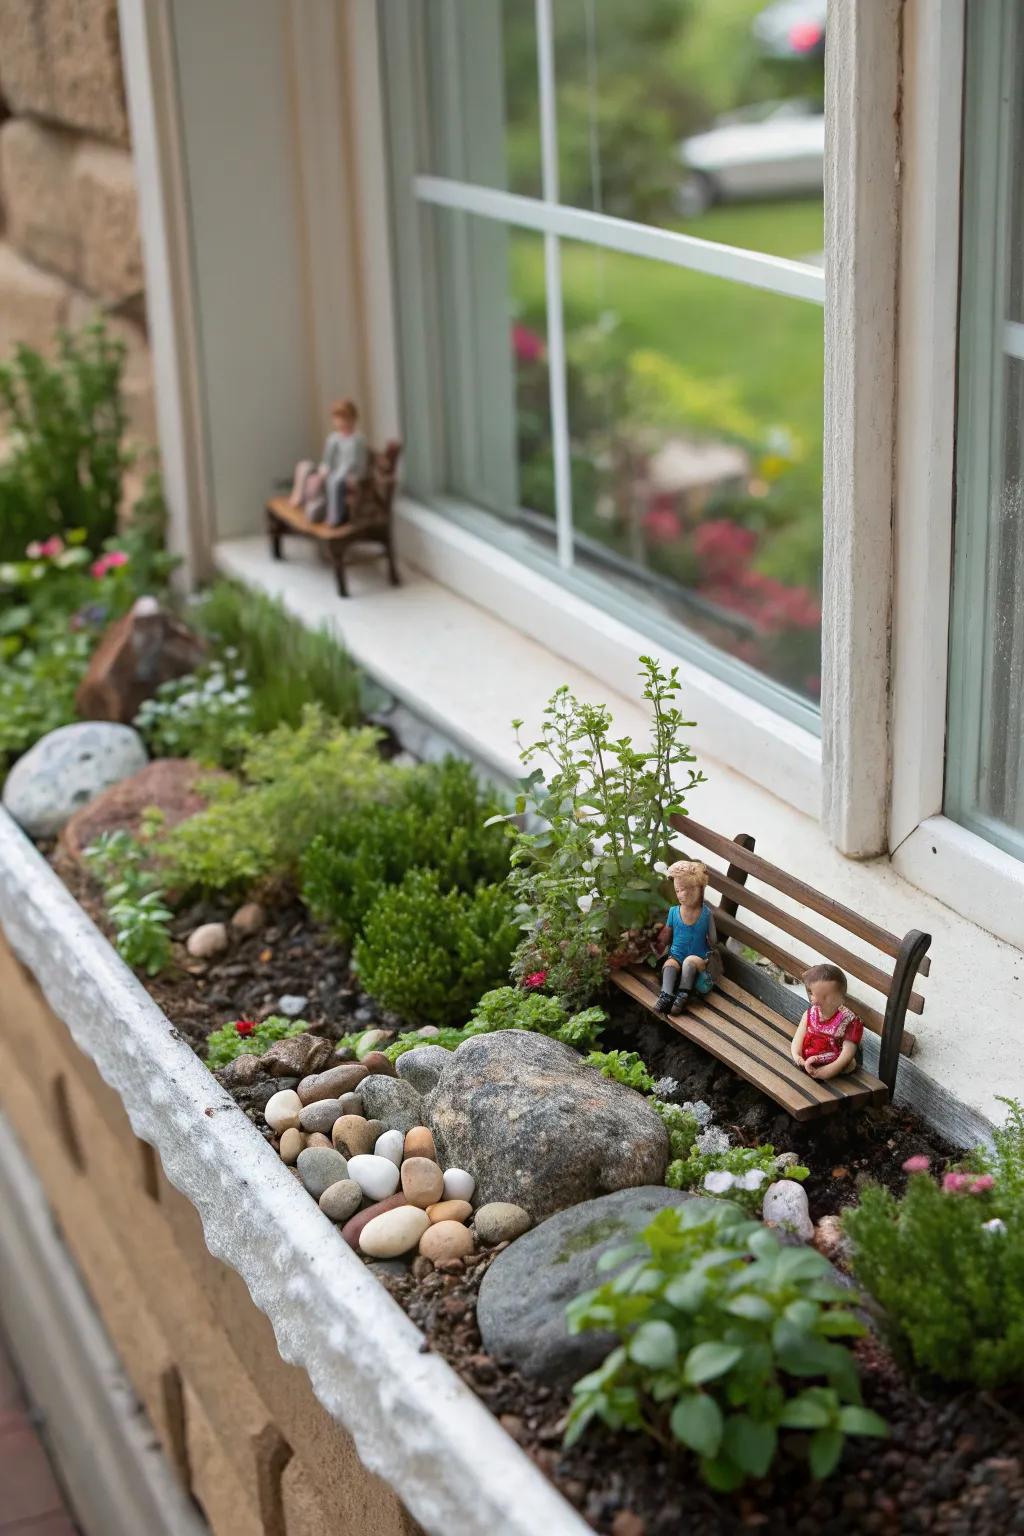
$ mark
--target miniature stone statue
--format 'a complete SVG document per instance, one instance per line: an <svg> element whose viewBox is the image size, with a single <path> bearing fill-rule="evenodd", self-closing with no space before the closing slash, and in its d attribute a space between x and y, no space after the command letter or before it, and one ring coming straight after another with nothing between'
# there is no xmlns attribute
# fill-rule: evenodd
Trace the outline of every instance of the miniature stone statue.
<svg viewBox="0 0 1024 1536"><path fill-rule="evenodd" d="M791 1044L791 1056L795 1063L814 1078L825 1079L854 1071L857 1065L858 1048L863 1035L863 1024L846 1005L847 979L842 970L832 964L821 964L808 969L802 978L809 1000L809 1008L804 1012Z"/></svg>
<svg viewBox="0 0 1024 1536"><path fill-rule="evenodd" d="M352 400L345 398L334 403L331 412L333 427L326 440L320 465L307 460L297 464L290 501L292 505L303 510L312 523L326 521L329 526L340 526L347 517L346 501L348 486L357 484L367 472L368 452L365 438L358 428L359 411Z"/></svg>
<svg viewBox="0 0 1024 1536"><path fill-rule="evenodd" d="M714 916L703 898L709 877L705 864L694 861L679 861L669 867L667 873L673 882L678 904L670 909L662 932L661 947L668 943L669 951L662 970L661 991L655 1006L658 1012L678 1015L683 1012L694 989L703 996L711 991L714 983L709 963L717 945Z"/></svg>

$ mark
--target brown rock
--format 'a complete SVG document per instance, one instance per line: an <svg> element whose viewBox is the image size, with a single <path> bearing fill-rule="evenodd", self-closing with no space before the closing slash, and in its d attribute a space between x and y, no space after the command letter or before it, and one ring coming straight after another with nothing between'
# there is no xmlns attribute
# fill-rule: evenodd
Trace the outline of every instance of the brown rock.
<svg viewBox="0 0 1024 1536"><path fill-rule="evenodd" d="M55 352L54 341L58 328L66 324L70 293L69 285L62 279L40 269L24 259L9 244L0 242L0 355L7 356L17 341L21 341L48 356Z"/></svg>
<svg viewBox="0 0 1024 1536"><path fill-rule="evenodd" d="M293 1127L283 1131L280 1140L279 1150L282 1161L291 1167L296 1163L300 1152L309 1144L307 1138L300 1129Z"/></svg>
<svg viewBox="0 0 1024 1536"><path fill-rule="evenodd" d="M131 723L143 701L152 696L163 682L191 673L202 661L205 649L201 641L181 622L161 609L154 598L140 598L126 615L106 630L74 698L80 717Z"/></svg>
<svg viewBox="0 0 1024 1536"><path fill-rule="evenodd" d="M315 1131L306 1138L306 1148L321 1148L331 1150L335 1150L330 1139L324 1134Z"/></svg>
<svg viewBox="0 0 1024 1536"><path fill-rule="evenodd" d="M836 1215L825 1215L816 1224L811 1244L832 1263L843 1269L849 1269L851 1245L842 1228L841 1218Z"/></svg>
<svg viewBox="0 0 1024 1536"><path fill-rule="evenodd" d="M472 1207L468 1201L456 1199L440 1201L429 1206L426 1209L429 1220L433 1223L450 1220L464 1223L472 1216Z"/></svg>
<svg viewBox="0 0 1024 1536"><path fill-rule="evenodd" d="M423 1156L406 1157L401 1168L402 1189L410 1204L424 1209L439 1202L443 1194L443 1173L438 1164ZM427 1256L434 1258L433 1253Z"/></svg>
<svg viewBox="0 0 1024 1536"><path fill-rule="evenodd" d="M307 1074L319 1072L331 1055L331 1043L309 1033L304 1033L274 1042L260 1059L265 1070L274 1077L293 1076L302 1077Z"/></svg>
<svg viewBox="0 0 1024 1536"><path fill-rule="evenodd" d="M376 1138L368 1120L359 1116L343 1114L334 1121L332 1132L332 1140L336 1149L348 1158L373 1153Z"/></svg>
<svg viewBox="0 0 1024 1536"><path fill-rule="evenodd" d="M320 1099L339 1098L355 1089L367 1075L366 1069L360 1063L342 1064L304 1077L298 1085L297 1093L303 1105L308 1104Z"/></svg>
<svg viewBox="0 0 1024 1536"><path fill-rule="evenodd" d="M436 1162L437 1156L433 1136L429 1129L421 1126L412 1128L406 1133L404 1145L404 1158L421 1157Z"/></svg>
<svg viewBox="0 0 1024 1536"><path fill-rule="evenodd" d="M141 292L145 285L139 225L135 177L131 154L128 150L88 140L77 147L72 163L71 192L80 251L79 281L91 293L108 301L122 301Z"/></svg>
<svg viewBox="0 0 1024 1536"><path fill-rule="evenodd" d="M0 57L0 87L10 109L52 119L125 145L130 141L122 76L117 0L0 0L0 35L4 38Z"/></svg>
<svg viewBox="0 0 1024 1536"><path fill-rule="evenodd" d="M369 1221L386 1211L408 1204L404 1194L398 1193L384 1200L371 1205L351 1218L342 1228L341 1236L353 1250L359 1251L359 1237L362 1230Z"/></svg>
<svg viewBox="0 0 1024 1536"><path fill-rule="evenodd" d="M471 1231L459 1222L447 1220L431 1224L420 1240L419 1253L439 1265L453 1259L463 1259L475 1250L475 1240Z"/></svg>
<svg viewBox="0 0 1024 1536"><path fill-rule="evenodd" d="M237 909L230 919L230 925L235 931L245 935L249 935L259 932L265 924L266 916L264 909L259 903L249 902Z"/></svg>
<svg viewBox="0 0 1024 1536"><path fill-rule="evenodd" d="M217 1079L228 1090L250 1086L262 1075L260 1058L254 1055L244 1054L236 1057L216 1072Z"/></svg>
<svg viewBox="0 0 1024 1536"><path fill-rule="evenodd" d="M74 135L24 118L10 118L0 130L0 175L2 179L7 237L22 255L73 281L79 277L81 265L81 245L71 188L76 142Z"/></svg>
<svg viewBox="0 0 1024 1536"><path fill-rule="evenodd" d="M228 948L229 938L226 926L219 922L211 922L200 925L189 934L186 944L187 953L194 958L204 960L211 959L224 952Z"/></svg>
<svg viewBox="0 0 1024 1536"><path fill-rule="evenodd" d="M362 1064L371 1075L378 1075L397 1076L395 1067L388 1057L379 1051L372 1051L362 1058Z"/></svg>
<svg viewBox="0 0 1024 1536"><path fill-rule="evenodd" d="M208 801L198 790L199 783L222 775L212 774L189 759L159 759L149 763L137 773L109 787L71 817L61 833L61 847L78 863L84 850L95 844L102 834L121 830L137 836L143 812L150 807L158 808L163 818L163 827L168 830L204 809Z"/></svg>

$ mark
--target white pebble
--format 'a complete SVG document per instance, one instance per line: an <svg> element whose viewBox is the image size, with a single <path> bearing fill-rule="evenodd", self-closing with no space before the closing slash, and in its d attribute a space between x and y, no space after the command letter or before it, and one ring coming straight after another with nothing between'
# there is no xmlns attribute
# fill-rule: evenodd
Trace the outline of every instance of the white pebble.
<svg viewBox="0 0 1024 1536"><path fill-rule="evenodd" d="M390 1159L372 1154L361 1154L348 1160L348 1177L355 1180L368 1198L375 1202L389 1197L397 1191L400 1178L399 1168Z"/></svg>
<svg viewBox="0 0 1024 1536"><path fill-rule="evenodd" d="M298 1095L293 1089L283 1089L272 1095L265 1107L264 1114L265 1122L277 1135L288 1129L299 1127L301 1111L303 1107Z"/></svg>
<svg viewBox="0 0 1024 1536"><path fill-rule="evenodd" d="M190 934L186 944L187 953L194 958L205 959L211 958L223 952L228 946L228 932L225 924L217 922L200 925Z"/></svg>
<svg viewBox="0 0 1024 1536"><path fill-rule="evenodd" d="M402 1165L404 1150L404 1134L397 1130L388 1130L377 1139L374 1149L374 1156L386 1158L398 1167Z"/></svg>
<svg viewBox="0 0 1024 1536"><path fill-rule="evenodd" d="M470 1201L475 1189L475 1181L471 1174L461 1169L453 1168L444 1172L443 1199L461 1199Z"/></svg>
<svg viewBox="0 0 1024 1536"><path fill-rule="evenodd" d="M807 1195L801 1184L795 1181L783 1179L772 1183L766 1191L762 1207L762 1219L793 1232L804 1241L810 1241L814 1234L814 1227L809 1215Z"/></svg>
<svg viewBox="0 0 1024 1536"><path fill-rule="evenodd" d="M378 1258L391 1258L400 1256L415 1249L430 1224L425 1212L413 1206L404 1206L382 1213L366 1223L359 1235L359 1248L368 1256Z"/></svg>

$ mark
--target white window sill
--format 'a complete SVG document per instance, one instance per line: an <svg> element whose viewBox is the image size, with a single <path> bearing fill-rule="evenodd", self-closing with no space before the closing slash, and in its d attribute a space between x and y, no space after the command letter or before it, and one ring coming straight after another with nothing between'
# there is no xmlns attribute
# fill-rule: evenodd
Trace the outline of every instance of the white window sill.
<svg viewBox="0 0 1024 1536"><path fill-rule="evenodd" d="M586 699L608 702L619 730L641 737L647 729L632 662L628 669L615 647L593 646L591 668L584 669L418 570L406 570L403 587L389 588L377 563L354 568L349 582L354 595L345 601L336 596L332 574L303 540L286 541L284 562L273 562L264 537L222 543L214 553L220 571L276 595L305 623L328 622L360 663L407 706L432 723L493 772L510 780L521 773L509 721L523 716L526 736L539 725L544 704L555 688L565 682ZM913 1061L922 1072L980 1115L999 1124L1004 1116L997 1094L1024 1097L1024 1052L1006 1051L1006 1022L1020 1015L1024 954L920 890L886 860L851 862L831 846L817 819L817 795L806 795L803 810L772 794L743 771L749 762L714 749L702 721L690 738L709 780L689 797L696 817L726 834L752 833L761 854L899 934L916 927L932 933L932 974L921 986L928 1002L923 1016L908 1018L919 1043ZM701 714L691 695L687 670L686 706ZM403 556L412 553L403 518ZM430 553L430 562L443 563L445 550ZM520 615L530 600L519 591ZM522 572L528 587L537 578ZM513 602L507 582L504 603ZM554 630L557 618L542 618ZM491 595L481 586L480 603Z"/></svg>

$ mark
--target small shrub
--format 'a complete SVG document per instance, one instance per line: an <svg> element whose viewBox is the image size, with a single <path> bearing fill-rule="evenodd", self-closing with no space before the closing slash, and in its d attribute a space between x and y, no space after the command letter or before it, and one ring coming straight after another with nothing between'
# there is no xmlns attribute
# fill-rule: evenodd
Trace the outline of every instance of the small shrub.
<svg viewBox="0 0 1024 1536"><path fill-rule="evenodd" d="M545 1034L579 1050L591 1049L602 1029L607 1017L602 1009L592 1008L569 1015L560 999L517 987L505 986L486 993L474 1007L471 1027L476 1034L508 1029L517 1029Z"/></svg>
<svg viewBox="0 0 1024 1536"><path fill-rule="evenodd" d="M244 671L231 665L234 656L226 654L223 660L215 659L197 673L164 682L153 696L142 703L133 723L154 757L189 757L211 767L231 767L243 757L252 727L251 694Z"/></svg>
<svg viewBox="0 0 1024 1536"><path fill-rule="evenodd" d="M498 797L481 786L469 764L447 757L442 763L419 766L396 775L394 791L387 804L364 805L312 842L302 859L302 896L317 919L329 923L343 942L350 942L361 929L364 917L386 886L399 883L410 868L431 868L437 872L442 889L470 890L478 883L504 880L508 870L508 844L499 827L485 827L486 818L501 809Z"/></svg>
<svg viewBox="0 0 1024 1536"><path fill-rule="evenodd" d="M262 1055L275 1042L304 1033L308 1027L306 1021L296 1021L272 1015L259 1023L240 1019L210 1033L207 1040L206 1061L211 1070L217 1070L242 1055Z"/></svg>
<svg viewBox="0 0 1024 1536"><path fill-rule="evenodd" d="M708 1175L724 1174L732 1177L732 1184L710 1192L723 1193L727 1199L740 1205L752 1216L760 1211L767 1182L779 1176L775 1149L769 1144L752 1147L731 1147L722 1152L703 1153L693 1145L687 1156L670 1163L665 1176L665 1185L679 1189L705 1189ZM808 1177L809 1169L801 1164L785 1168L785 1177L801 1182ZM762 1174L764 1178L756 1179L755 1174Z"/></svg>
<svg viewBox="0 0 1024 1536"><path fill-rule="evenodd" d="M411 870L399 885L385 889L368 914L352 957L364 988L385 1007L397 1011L402 1017L437 1025L448 1025L467 1016L474 1000L506 975L516 935L509 897L502 886L480 885L471 893L443 890L435 871Z"/></svg>
<svg viewBox="0 0 1024 1536"><path fill-rule="evenodd" d="M806 1452L812 1474L821 1479L836 1469L846 1435L885 1435L885 1422L862 1406L855 1360L839 1339L862 1335L866 1329L849 1308L852 1296L828 1280L829 1266L822 1256L808 1248L783 1248L769 1230L745 1220L725 1203L718 1212L692 1206L663 1210L633 1244L606 1253L601 1268L625 1265L613 1279L574 1300L566 1311L570 1331L609 1330L620 1340L600 1366L575 1384L565 1439L571 1445L596 1418L615 1431L641 1432L685 1446L697 1456L702 1477L715 1489L726 1491L766 1474L776 1455L780 1430L807 1432Z"/></svg>
<svg viewBox="0 0 1024 1536"><path fill-rule="evenodd" d="M673 1162L687 1158L699 1133L699 1123L694 1115L680 1106L654 1097L649 1100L651 1106L662 1120L669 1134L670 1148L670 1158Z"/></svg>
<svg viewBox="0 0 1024 1536"><path fill-rule="evenodd" d="M655 1084L655 1079L637 1053L618 1050L603 1052L593 1050L585 1057L586 1063L612 1079L645 1094L652 1094Z"/></svg>
<svg viewBox="0 0 1024 1536"><path fill-rule="evenodd" d="M1010 1109L1006 1127L996 1135L995 1153L979 1152L938 1182L925 1171L911 1171L906 1195L900 1200L881 1187L867 1187L858 1207L846 1213L843 1224L853 1243L853 1262L856 1276L882 1309L883 1321L896 1352L921 1370L952 1383L966 1382L987 1390L1024 1379L1024 1112L1019 1104L1006 1101Z"/></svg>
<svg viewBox="0 0 1024 1536"><path fill-rule="evenodd" d="M168 926L173 916L155 875L148 866L149 851L128 833L123 830L104 834L84 853L87 866L103 888L108 915L115 930L114 945L125 963L152 976L166 968L172 958L172 944Z"/></svg>

